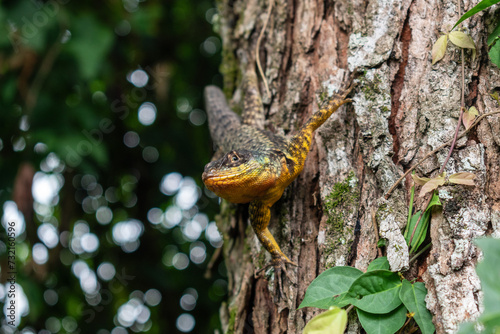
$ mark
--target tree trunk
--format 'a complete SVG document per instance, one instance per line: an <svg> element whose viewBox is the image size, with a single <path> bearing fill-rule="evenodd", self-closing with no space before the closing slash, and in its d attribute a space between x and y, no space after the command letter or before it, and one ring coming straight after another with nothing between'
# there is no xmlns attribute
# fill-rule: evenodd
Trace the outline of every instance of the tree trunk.
<svg viewBox="0 0 500 334"><path fill-rule="evenodd" d="M284 285L285 298L275 305L272 270L264 275L253 274L271 259L261 246L248 223L248 207L224 203L217 223L225 237L224 252L229 282L229 300L221 309L224 331L239 333L300 333L307 322L321 311L313 308L297 309L310 282L328 267L348 264L364 271L377 254L377 236L387 239L385 250L393 271L405 271L404 276L423 280L428 290L427 305L434 317L437 333L451 333L457 329L459 322L478 316L480 307L480 285L474 269L479 254L472 238L491 233L500 234L500 121L498 116L487 117L465 137L459 140L446 169L448 175L461 171L476 173L476 187L444 186L438 191L444 206L432 215L430 234L432 249L410 265L406 244L402 234L407 218L411 178L407 176L386 201L383 197L400 176L428 153L453 137L460 110L461 76L460 51L450 45L443 60L431 67L431 48L441 33L448 33L459 17L457 3L447 1L303 0L276 0L258 53L272 94L267 96L262 82L261 87L266 113L266 127L272 131L290 135L318 108L319 96L338 90L349 70L362 69L351 105L342 106L316 133L302 174L286 190L281 200L273 206L270 229L286 255L300 267L288 269L297 283ZM241 103L242 54L255 52L256 42L267 17L269 1L220 0L218 29L223 41L223 60L221 68L224 78L224 88L236 110ZM465 67L465 106L476 106L480 114L495 110L495 102L488 94L500 85L499 70L489 62L486 52L488 21L481 13L464 22L477 45L477 58L472 61L468 52ZM418 166L417 175L435 177L449 152L447 146ZM361 327L351 311L348 333L360 333ZM418 198L415 205L419 211L427 200ZM478 3L466 1L462 8L468 10Z"/></svg>

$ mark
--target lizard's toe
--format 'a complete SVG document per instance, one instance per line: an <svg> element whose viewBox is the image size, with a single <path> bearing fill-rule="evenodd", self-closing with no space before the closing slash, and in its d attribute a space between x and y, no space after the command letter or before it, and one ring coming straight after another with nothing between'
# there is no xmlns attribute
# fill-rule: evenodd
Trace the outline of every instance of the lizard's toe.
<svg viewBox="0 0 500 334"><path fill-rule="evenodd" d="M258 274L266 270L272 265L274 269L275 285L275 292L274 301L278 302L281 297L284 296L283 289L283 275L294 285L296 285L296 282L292 276L291 276L286 267L287 264L296 267L300 267L296 263L288 259L287 257L280 256L278 257L274 257L267 265L260 269L257 273Z"/></svg>

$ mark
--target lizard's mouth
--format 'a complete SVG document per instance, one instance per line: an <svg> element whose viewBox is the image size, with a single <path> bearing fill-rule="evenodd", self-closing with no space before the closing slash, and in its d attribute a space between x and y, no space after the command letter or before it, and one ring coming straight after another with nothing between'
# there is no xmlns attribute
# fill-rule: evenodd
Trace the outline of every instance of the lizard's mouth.
<svg viewBox="0 0 500 334"><path fill-rule="evenodd" d="M202 175L202 179L207 187L214 186L222 186L226 183L230 183L233 179L238 178L243 174L247 172L251 166L250 164L243 166L243 165L233 168L221 168L222 163L219 159L218 161L214 161L206 165L204 171Z"/></svg>
<svg viewBox="0 0 500 334"><path fill-rule="evenodd" d="M252 162L247 164L238 166L237 168L221 168L216 164L211 163L206 166L202 175L202 179L206 187L217 195L233 203L247 203L257 198L262 197L271 186L275 184L276 178L267 171L260 168L258 162Z"/></svg>
<svg viewBox="0 0 500 334"><path fill-rule="evenodd" d="M234 173L230 174L224 173L226 174L221 174L221 173L214 170L207 170L209 171L204 171L202 175L202 180L205 184L210 183L212 183L226 180L228 181L233 178L238 176L239 174Z"/></svg>

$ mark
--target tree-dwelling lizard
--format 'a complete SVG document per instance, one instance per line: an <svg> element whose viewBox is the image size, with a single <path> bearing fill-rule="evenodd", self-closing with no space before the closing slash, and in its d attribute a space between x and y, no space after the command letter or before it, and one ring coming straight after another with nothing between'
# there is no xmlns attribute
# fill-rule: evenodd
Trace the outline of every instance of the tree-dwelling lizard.
<svg viewBox="0 0 500 334"><path fill-rule="evenodd" d="M305 160L310 148L313 132L321 125L343 104L352 101L346 97L352 89L352 85L330 100L326 107L314 113L295 135L289 139L264 130L264 115L263 106L257 84L257 79L254 70L248 70L245 76L245 93L243 110L241 118L229 108L223 93L217 86L206 86L204 94L210 132L217 149L213 161L206 165L202 177L206 187L217 195L233 203L249 203L249 213L251 225L262 245L273 256L270 265L274 265L277 295L281 295L281 270L286 273L286 264L297 265L284 254L268 229L271 213L270 208L282 195L285 189L299 174L303 169Z"/></svg>

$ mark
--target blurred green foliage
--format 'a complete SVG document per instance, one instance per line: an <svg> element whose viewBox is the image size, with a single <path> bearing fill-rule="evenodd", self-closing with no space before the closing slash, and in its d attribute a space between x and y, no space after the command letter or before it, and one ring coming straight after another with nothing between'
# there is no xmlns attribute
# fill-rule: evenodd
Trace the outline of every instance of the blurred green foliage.
<svg viewBox="0 0 500 334"><path fill-rule="evenodd" d="M210 159L211 147L202 109L202 88L208 84L220 84L222 80L216 69L220 59L220 42L212 30L211 20L217 15L213 2L204 0L136 1L11 0L0 2L0 211L6 220L6 203L15 202L26 223L25 231L17 237L16 259L17 279L29 301L29 313L23 317L18 329L27 334L47 329L51 332L115 334L130 332L167 333L179 332L179 315L191 314L197 322L191 332L208 333L219 327L218 310L225 293L224 269L218 259L213 267L211 279L204 279L203 275L214 250L204 232L191 239L185 227L199 214L214 216L217 201L204 191L199 177L204 165ZM173 172L181 173L186 186L194 178L195 205L178 210L183 216L179 224L165 223L165 212L172 207L179 209L180 190L160 192L162 177ZM158 305L148 305L150 316L146 324L123 325L118 316L121 307L132 300L140 300L147 306L144 295L150 289L157 289L163 297ZM82 289L83 279L75 274L75 266L80 259L95 273L103 262L111 263L116 271L114 278L107 282L98 275L98 293L87 293ZM61 187L49 203L42 204L33 199L30 187L34 177L58 176ZM138 220L143 225L137 250L117 242L115 229L123 221ZM206 248L206 259L198 264L190 260L186 269L179 270L172 263L172 254L189 254L196 245ZM81 227L99 239L96 251L76 251L72 244ZM7 280L7 252L5 231L0 227L1 283ZM50 248L40 229L41 225L56 227L58 244ZM157 109L151 125L137 116L146 101ZM33 246L38 244L48 249L47 262L34 259ZM98 208L109 208L113 216L110 222L99 223ZM195 305L181 307L181 296L198 295ZM163 214L159 223L147 215L153 207ZM50 296L54 292L57 296L55 304ZM5 296L0 293L0 302L6 302ZM10 333L4 323L2 331Z"/></svg>

